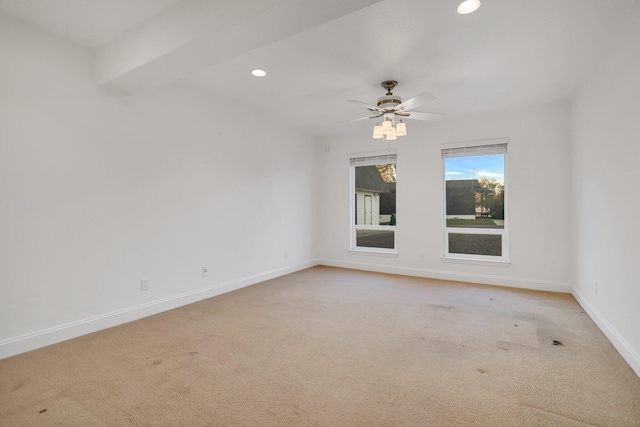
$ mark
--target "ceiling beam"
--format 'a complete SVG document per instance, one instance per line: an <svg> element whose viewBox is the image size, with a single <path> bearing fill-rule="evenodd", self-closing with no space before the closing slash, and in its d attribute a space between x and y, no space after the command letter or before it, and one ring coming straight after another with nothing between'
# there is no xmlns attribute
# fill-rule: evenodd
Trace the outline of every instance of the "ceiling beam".
<svg viewBox="0 0 640 427"><path fill-rule="evenodd" d="M221 0L214 2L210 0L185 0L99 49L96 55L96 70L98 83L104 87L132 94L169 83L198 70L208 67L321 25L376 3L383 0Z"/></svg>

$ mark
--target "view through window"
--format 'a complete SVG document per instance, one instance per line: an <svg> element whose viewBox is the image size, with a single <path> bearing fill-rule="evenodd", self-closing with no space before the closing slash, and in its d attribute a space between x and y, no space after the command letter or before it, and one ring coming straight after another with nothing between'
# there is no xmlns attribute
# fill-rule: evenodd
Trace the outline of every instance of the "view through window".
<svg viewBox="0 0 640 427"><path fill-rule="evenodd" d="M444 256L457 258L507 260L505 196L505 186L506 180L505 169L507 142L449 148L442 149L444 166L445 186Z"/></svg>
<svg viewBox="0 0 640 427"><path fill-rule="evenodd" d="M395 252L396 247L395 238L397 218L396 207L396 186L397 182L396 167L396 154L387 154L389 155L351 158L351 186L353 198L352 205L351 250L365 250L377 252Z"/></svg>

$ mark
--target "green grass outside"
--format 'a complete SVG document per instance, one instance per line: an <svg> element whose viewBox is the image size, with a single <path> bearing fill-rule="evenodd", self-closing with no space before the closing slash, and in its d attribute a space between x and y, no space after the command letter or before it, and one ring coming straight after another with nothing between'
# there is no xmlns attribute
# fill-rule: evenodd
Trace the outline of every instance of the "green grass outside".
<svg viewBox="0 0 640 427"><path fill-rule="evenodd" d="M502 225L497 225L493 220L489 219L447 219L446 222L447 227L472 228L497 228L501 229L505 227Z"/></svg>

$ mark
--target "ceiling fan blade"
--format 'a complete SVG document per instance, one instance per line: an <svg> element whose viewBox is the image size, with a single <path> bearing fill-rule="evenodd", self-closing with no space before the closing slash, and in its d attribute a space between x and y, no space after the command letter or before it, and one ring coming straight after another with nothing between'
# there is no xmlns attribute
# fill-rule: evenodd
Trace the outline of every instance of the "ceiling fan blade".
<svg viewBox="0 0 640 427"><path fill-rule="evenodd" d="M403 113L398 115L404 118L416 120L431 121L435 121L440 120L445 117L445 114L440 113L422 112L412 112L408 113Z"/></svg>
<svg viewBox="0 0 640 427"><path fill-rule="evenodd" d="M360 118L349 120L352 121L357 121L362 120L373 119L378 118L383 116L382 112L381 114L370 116L368 116Z"/></svg>
<svg viewBox="0 0 640 427"><path fill-rule="evenodd" d="M371 111L374 111L382 113L386 111L376 106L374 106L364 102L356 100L348 100L348 102L349 102L363 106Z"/></svg>
<svg viewBox="0 0 640 427"><path fill-rule="evenodd" d="M411 98L405 101L398 105L395 109L397 111L406 111L417 107L422 105L427 102L432 101L436 99L432 94L426 93L422 93Z"/></svg>

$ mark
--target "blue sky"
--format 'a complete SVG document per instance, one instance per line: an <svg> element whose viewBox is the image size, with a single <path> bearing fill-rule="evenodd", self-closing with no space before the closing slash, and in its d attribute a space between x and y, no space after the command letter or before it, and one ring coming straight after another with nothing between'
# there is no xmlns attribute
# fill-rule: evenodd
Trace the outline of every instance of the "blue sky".
<svg viewBox="0 0 640 427"><path fill-rule="evenodd" d="M445 158L445 172L446 180L450 180L467 179L485 177L489 179L495 178L499 182L504 183L504 154L498 154L494 155L474 156L467 157Z"/></svg>

